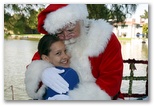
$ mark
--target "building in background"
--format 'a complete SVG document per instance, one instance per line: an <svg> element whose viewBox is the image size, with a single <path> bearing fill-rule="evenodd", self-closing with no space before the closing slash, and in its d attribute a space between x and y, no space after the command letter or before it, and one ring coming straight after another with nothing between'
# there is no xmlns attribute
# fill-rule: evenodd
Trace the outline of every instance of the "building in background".
<svg viewBox="0 0 154 106"><path fill-rule="evenodd" d="M142 31L142 26L147 23L148 23L148 19L144 20L146 19L141 19L140 17L140 20L137 20L133 18L129 19L126 19L125 23L115 23L114 26L115 26L113 32L119 37L135 38L138 36L141 37L143 36Z"/></svg>

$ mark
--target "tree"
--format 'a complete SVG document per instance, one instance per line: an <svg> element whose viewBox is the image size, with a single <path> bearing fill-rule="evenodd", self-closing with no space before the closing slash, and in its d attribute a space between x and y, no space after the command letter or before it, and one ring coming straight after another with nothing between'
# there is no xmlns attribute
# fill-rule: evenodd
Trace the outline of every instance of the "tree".
<svg viewBox="0 0 154 106"><path fill-rule="evenodd" d="M144 10L144 15L140 15L140 17L144 19L148 19L148 11L146 10Z"/></svg>
<svg viewBox="0 0 154 106"><path fill-rule="evenodd" d="M146 37L147 39L148 37L148 23L147 23L143 25L142 28L143 33Z"/></svg>
<svg viewBox="0 0 154 106"><path fill-rule="evenodd" d="M143 24L142 28L142 32L146 37L147 39L148 37L148 23L144 23L146 24ZM148 20L148 11L144 10L144 14L139 16L141 17L139 18L146 20Z"/></svg>
<svg viewBox="0 0 154 106"><path fill-rule="evenodd" d="M106 20L109 21L111 20L112 24L122 22L126 21L125 20L127 15L130 15L135 12L135 11L137 7L137 5L135 4L87 4L88 9L89 13L89 18L99 19L101 18Z"/></svg>
<svg viewBox="0 0 154 106"><path fill-rule="evenodd" d="M5 28L4 32L7 34L17 34L32 33L36 33L37 31L36 32L37 26L37 16L40 11L39 7L40 8L44 8L46 6L42 4L37 5L39 4L5 4L4 7L4 30Z"/></svg>
<svg viewBox="0 0 154 106"><path fill-rule="evenodd" d="M103 4L87 4L87 6L89 14L89 18L94 19L98 19L103 18L104 19L108 19L109 15L108 17L109 13L108 15L109 11L107 8L107 5Z"/></svg>

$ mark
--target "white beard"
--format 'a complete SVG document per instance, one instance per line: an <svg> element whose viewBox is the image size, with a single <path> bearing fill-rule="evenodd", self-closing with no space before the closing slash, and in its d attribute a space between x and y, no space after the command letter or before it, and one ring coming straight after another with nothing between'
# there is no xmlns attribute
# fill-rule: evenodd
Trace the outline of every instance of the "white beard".
<svg viewBox="0 0 154 106"><path fill-rule="evenodd" d="M80 35L76 38L71 39L66 41L65 42L68 52L69 53L71 57L70 62L71 62L70 65L73 69L75 69L79 76L80 82L85 81L93 81L94 83L95 79L92 74L91 71L91 66L89 61L88 58L89 57L86 52L88 45L87 41L88 37L86 31L87 33L87 30L84 25L81 24L80 29L81 27L80 31ZM83 64L84 62L84 66ZM85 77L86 76L88 77Z"/></svg>
<svg viewBox="0 0 154 106"><path fill-rule="evenodd" d="M64 41L66 46L69 47L67 46L71 46L72 48L72 46L77 44L77 45L84 42L81 40L84 40L86 36L89 29L85 27L87 26L83 24L85 23L82 21L80 21L80 35L78 37L69 39L70 40L66 40ZM82 42L81 43L81 41L82 41Z"/></svg>

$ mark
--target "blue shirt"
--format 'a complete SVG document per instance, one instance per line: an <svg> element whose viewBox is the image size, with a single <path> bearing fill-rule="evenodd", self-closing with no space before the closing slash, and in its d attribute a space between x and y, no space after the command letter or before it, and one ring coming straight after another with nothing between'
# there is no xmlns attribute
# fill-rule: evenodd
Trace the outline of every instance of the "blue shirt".
<svg viewBox="0 0 154 106"><path fill-rule="evenodd" d="M78 82L79 84L79 78L76 72L76 71L71 68L57 67L56 68L60 69L64 69L65 71L65 72L60 74L65 80L65 82L66 80L69 85L69 90L73 90L76 86L77 87ZM43 97L43 100L49 99L48 98L58 94L60 93L55 92L55 91L48 87L47 87L46 91ZM67 93L65 93L67 96L68 91Z"/></svg>

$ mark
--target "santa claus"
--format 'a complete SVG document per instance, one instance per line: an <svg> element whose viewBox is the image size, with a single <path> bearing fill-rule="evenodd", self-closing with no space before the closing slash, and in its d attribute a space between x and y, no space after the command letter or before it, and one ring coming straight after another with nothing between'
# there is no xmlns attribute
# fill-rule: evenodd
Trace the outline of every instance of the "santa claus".
<svg viewBox="0 0 154 106"><path fill-rule="evenodd" d="M87 19L88 13L86 5L82 4L51 4L41 12L38 16L38 32L45 34L57 34L60 39L64 40L69 52L71 56L71 62L70 66L78 73L80 82L78 85L78 87L73 90L69 91L68 96L73 100L114 100L120 98L124 99L120 91L123 73L123 61L121 51L121 46L117 38L113 32L112 34L113 26L109 24L109 23L102 19L97 20ZM37 51L32 59L32 61L27 68L26 73L25 79L26 89L29 96L34 99L41 99L45 92L46 85L56 90L61 93L67 92L68 85L60 76L58 72L52 71L46 71L45 69L53 66L41 60ZM46 76L41 77L43 72ZM43 81L43 84L39 83Z"/></svg>

